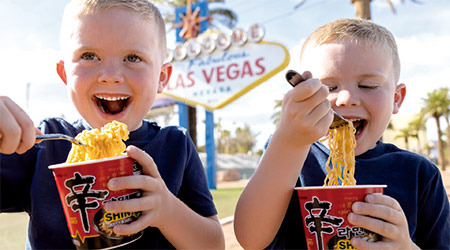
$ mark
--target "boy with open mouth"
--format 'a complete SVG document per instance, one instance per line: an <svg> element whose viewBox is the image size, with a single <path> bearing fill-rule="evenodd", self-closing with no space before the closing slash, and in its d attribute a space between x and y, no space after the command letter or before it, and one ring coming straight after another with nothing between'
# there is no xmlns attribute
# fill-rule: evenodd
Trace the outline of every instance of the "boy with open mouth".
<svg viewBox="0 0 450 250"><path fill-rule="evenodd" d="M46 141L35 145L35 134L58 133L75 136L84 130L99 128L114 120L127 124L130 134L127 142L127 154L142 165L144 174L113 178L108 183L108 190L139 189L143 191L142 197L121 201L112 201L105 204L104 209L110 213L135 212L142 211L142 215L134 223L114 225L114 233L118 235L130 235L144 230L143 237L125 247L137 249L165 249L176 248L199 249L224 249L224 238L213 201L207 185L204 169L196 150L185 129L173 126L162 128L155 123L143 119L151 107L157 94L162 92L169 80L172 70L171 63L164 63L166 52L166 38L165 25L160 13L150 1L144 0L123 1L119 0L73 0L66 6L61 29L61 41L62 59L57 64L57 73L66 85L70 98L83 119L72 123L59 118L44 119L37 130L26 113L8 97L0 97L0 139L1 193L0 212L18 212L25 211L30 214L27 247L39 249L65 249L74 248L53 177L49 165L65 162L72 144L65 141Z"/></svg>

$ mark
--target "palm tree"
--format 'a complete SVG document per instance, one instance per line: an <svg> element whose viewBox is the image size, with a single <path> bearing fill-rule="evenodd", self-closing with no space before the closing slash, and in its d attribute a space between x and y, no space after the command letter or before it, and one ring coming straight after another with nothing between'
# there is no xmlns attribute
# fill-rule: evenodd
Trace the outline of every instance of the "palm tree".
<svg viewBox="0 0 450 250"><path fill-rule="evenodd" d="M274 109L277 110L271 117L271 118L276 126L277 128L281 118L281 114L282 100L275 100L275 104Z"/></svg>
<svg viewBox="0 0 450 250"><path fill-rule="evenodd" d="M407 127L399 130L400 134L396 136L395 135L395 140L396 139L400 138L404 140L405 145L405 149L408 150L409 150L409 139L410 137L414 137L416 135L409 129L411 128Z"/></svg>
<svg viewBox="0 0 450 250"><path fill-rule="evenodd" d="M371 19L371 15L370 2L373 0L351 0L351 2L355 7L356 13L356 17L364 19ZM396 10L391 0L386 0L386 1L389 6L391 10L395 15L396 11ZM415 3L421 3L415 0L410 0ZM402 0L402 3L404 3L404 0Z"/></svg>
<svg viewBox="0 0 450 250"><path fill-rule="evenodd" d="M446 166L446 161L445 159L443 143L441 126L440 121L441 116L445 116L446 111L448 117L449 101L448 88L441 88L431 92L427 94L427 98L423 98L424 102L423 113L428 115L435 119L436 123L438 136L437 140L438 156L438 163L442 168L444 171Z"/></svg>
<svg viewBox="0 0 450 250"><path fill-rule="evenodd" d="M450 154L450 120L449 122L450 116L450 92L448 87L444 87L446 88L441 88L443 98L443 102L444 102L442 106L443 108L443 114L445 121L446 119L447 126L447 130L446 134L447 140L447 150L448 154L446 155Z"/></svg>
<svg viewBox="0 0 450 250"><path fill-rule="evenodd" d="M237 22L237 15L231 10L224 8L214 8L209 10L210 15L213 19L216 19L229 28L233 28ZM188 120L189 134L195 146L197 146L197 129L196 106L188 106ZM165 4L175 8L181 7L186 5L191 6L191 0L154 0L153 2L158 4ZM175 25L175 18L174 11L163 14L166 23L171 24L173 28ZM208 0L209 3L224 3L226 0ZM196 38L194 36L190 38Z"/></svg>
<svg viewBox="0 0 450 250"><path fill-rule="evenodd" d="M413 137L415 137L418 143L418 153L421 154L422 154L422 148L420 139L419 135L421 133L419 132L426 131L426 118L425 120L424 114L420 113L416 115L416 116L413 120L409 122L408 127L412 132Z"/></svg>

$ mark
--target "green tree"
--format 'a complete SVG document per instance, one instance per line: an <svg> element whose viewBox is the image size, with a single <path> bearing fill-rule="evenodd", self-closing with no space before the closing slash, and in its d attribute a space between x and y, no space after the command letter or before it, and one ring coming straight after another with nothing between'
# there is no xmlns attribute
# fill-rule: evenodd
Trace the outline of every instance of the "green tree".
<svg viewBox="0 0 450 250"><path fill-rule="evenodd" d="M272 114L271 119L272 119L274 124L278 127L279 121L280 123L281 115L282 100L275 100L275 103L274 108L275 112L276 113Z"/></svg>
<svg viewBox="0 0 450 250"><path fill-rule="evenodd" d="M450 120L449 122L450 116L450 92L448 87L444 87L446 88L441 88L442 93L440 94L444 97L443 100L443 105L442 103L443 111L443 115L445 120L447 124L446 135L447 141L446 139L447 145L447 154L445 155L450 155ZM450 158L448 162L449 164L450 160Z"/></svg>
<svg viewBox="0 0 450 250"><path fill-rule="evenodd" d="M246 125L242 128L238 127L235 131L235 136L233 140L233 145L235 149L235 153L244 153L246 154L252 151L256 143L256 135L252 133L251 128L247 125Z"/></svg>
<svg viewBox="0 0 450 250"><path fill-rule="evenodd" d="M222 128L220 121L215 124L216 145L216 149L218 153L231 154L239 153L243 153L247 154L247 153L251 152L256 144L256 138L257 134L254 134L251 129L247 124L243 127L237 127L233 136L231 131Z"/></svg>
<svg viewBox="0 0 450 250"><path fill-rule="evenodd" d="M400 138L404 140L405 145L405 149L408 150L409 150L409 138L415 136L415 134L413 134L409 127L407 127L399 130L397 131L401 134L399 134L394 138L396 139Z"/></svg>
<svg viewBox="0 0 450 250"><path fill-rule="evenodd" d="M426 114L435 119L436 122L438 138L437 137L438 159L438 165L442 167L442 170L445 170L446 165L446 161L444 151L443 134L441 128L440 118L446 116L446 114L448 118L449 103L449 99L448 88L441 88L431 92L427 94L427 97L423 99L424 103L424 106L422 110L424 114Z"/></svg>
<svg viewBox="0 0 450 250"><path fill-rule="evenodd" d="M418 153L421 154L422 154L422 147L419 135L422 131L426 131L426 120L424 116L424 114L420 113L416 115L416 116L408 125L409 130L411 130L412 136L415 137L418 143Z"/></svg>
<svg viewBox="0 0 450 250"><path fill-rule="evenodd" d="M232 138L231 137L231 132L228 130L224 130L222 127L221 123L221 119L219 119L219 120L215 125L215 129L216 147L216 151L219 153L224 153L228 154L230 153L231 143Z"/></svg>

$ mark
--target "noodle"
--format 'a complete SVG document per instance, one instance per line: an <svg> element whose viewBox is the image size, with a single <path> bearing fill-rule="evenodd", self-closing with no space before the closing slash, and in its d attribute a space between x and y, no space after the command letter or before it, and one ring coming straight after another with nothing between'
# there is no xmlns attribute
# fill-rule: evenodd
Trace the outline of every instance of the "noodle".
<svg viewBox="0 0 450 250"><path fill-rule="evenodd" d="M126 124L115 121L112 121L101 128L101 130L95 129L89 131L85 130L76 136L76 139L87 145L83 146L73 144L71 151L69 153L66 163L71 163L117 156L121 155L126 150L126 146L123 141L128 139L129 132Z"/></svg>
<svg viewBox="0 0 450 250"><path fill-rule="evenodd" d="M356 181L354 177L355 167L355 155L354 150L356 146L356 140L354 135L356 131L351 121L348 125L340 126L333 129L329 129L328 142L330 150L330 154L326 164L327 175L324 182L324 186L335 186L339 185L339 180L341 181L341 185L356 185Z"/></svg>

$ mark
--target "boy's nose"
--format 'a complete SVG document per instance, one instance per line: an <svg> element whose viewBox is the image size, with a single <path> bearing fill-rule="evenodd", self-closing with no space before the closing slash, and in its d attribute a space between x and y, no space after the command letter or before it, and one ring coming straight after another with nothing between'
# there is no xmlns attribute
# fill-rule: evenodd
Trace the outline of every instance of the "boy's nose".
<svg viewBox="0 0 450 250"><path fill-rule="evenodd" d="M360 100L357 95L348 90L341 90L337 95L336 102L336 106L359 106L360 104Z"/></svg>
<svg viewBox="0 0 450 250"><path fill-rule="evenodd" d="M98 82L106 84L111 83L121 83L125 80L119 66L111 63L112 64L106 65L105 65L99 74L98 78Z"/></svg>

